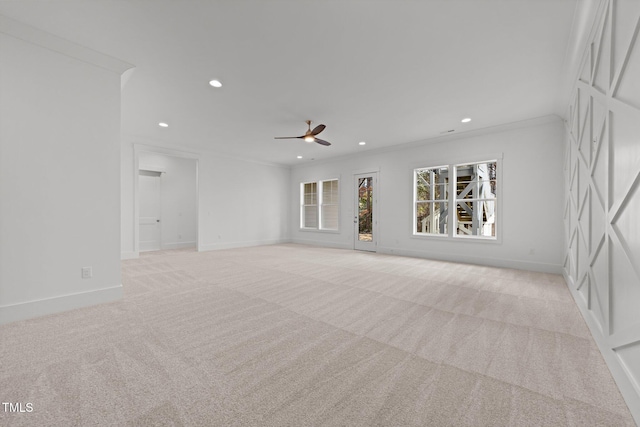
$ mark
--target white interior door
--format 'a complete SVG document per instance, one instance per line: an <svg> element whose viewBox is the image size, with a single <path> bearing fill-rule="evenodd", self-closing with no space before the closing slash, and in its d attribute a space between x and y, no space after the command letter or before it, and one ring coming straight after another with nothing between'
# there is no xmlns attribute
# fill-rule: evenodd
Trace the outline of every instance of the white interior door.
<svg viewBox="0 0 640 427"><path fill-rule="evenodd" d="M141 170L139 174L139 247L141 252L159 250L161 247L160 223L161 219L161 176L160 172L144 171Z"/></svg>
<svg viewBox="0 0 640 427"><path fill-rule="evenodd" d="M375 252L377 243L377 215L376 211L377 195L377 172L361 174L354 175L355 194L354 237L354 249Z"/></svg>

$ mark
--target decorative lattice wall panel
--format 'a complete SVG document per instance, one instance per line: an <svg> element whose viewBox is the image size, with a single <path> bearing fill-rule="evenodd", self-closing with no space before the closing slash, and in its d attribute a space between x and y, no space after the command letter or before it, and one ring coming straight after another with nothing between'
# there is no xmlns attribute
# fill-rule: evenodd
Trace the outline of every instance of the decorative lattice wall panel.
<svg viewBox="0 0 640 427"><path fill-rule="evenodd" d="M566 200L564 212L566 248L565 271L568 282L600 345L634 415L640 414L640 39L640 1L620 0L605 0L602 6L576 81L572 100L567 111L567 141L565 167Z"/></svg>

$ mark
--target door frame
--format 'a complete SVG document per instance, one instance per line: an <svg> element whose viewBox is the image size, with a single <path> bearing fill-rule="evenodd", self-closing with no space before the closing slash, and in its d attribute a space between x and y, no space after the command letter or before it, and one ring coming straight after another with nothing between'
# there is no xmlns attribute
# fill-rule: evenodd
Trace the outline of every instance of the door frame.
<svg viewBox="0 0 640 427"><path fill-rule="evenodd" d="M379 214L378 210L379 188L379 170L375 170L371 171L353 171L353 179L354 189L352 193L354 210L353 213L353 249L372 252L377 252L378 238L378 220ZM359 232L358 231L359 193L358 194L359 185L358 180L367 177L373 177L373 183L372 206L373 207L372 218L372 242L363 242L358 239Z"/></svg>
<svg viewBox="0 0 640 427"><path fill-rule="evenodd" d="M145 153L158 154L173 157L195 160L196 186L196 247L197 251L201 251L201 239L200 208L199 210L200 200L199 172L200 154L194 153L186 152L141 144L133 143L134 156L133 167L133 174L134 178L133 182L134 212L133 224L134 228L134 257L138 258L140 254L139 231L140 210L139 203L139 186L138 177L140 166L140 154Z"/></svg>

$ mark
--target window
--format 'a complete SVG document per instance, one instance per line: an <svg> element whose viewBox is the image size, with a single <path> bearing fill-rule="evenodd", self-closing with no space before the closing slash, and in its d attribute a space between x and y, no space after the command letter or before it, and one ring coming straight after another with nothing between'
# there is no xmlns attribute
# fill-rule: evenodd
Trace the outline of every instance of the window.
<svg viewBox="0 0 640 427"><path fill-rule="evenodd" d="M302 184L302 212L301 217L302 219L301 228L317 228L318 224L318 217L317 200L318 196L317 189L317 185L316 181L311 183L306 183Z"/></svg>
<svg viewBox="0 0 640 427"><path fill-rule="evenodd" d="M448 237L496 239L497 197L497 182L498 160L414 169L414 208L413 235L438 235Z"/></svg>
<svg viewBox="0 0 640 427"><path fill-rule="evenodd" d="M496 237L496 183L497 161L488 162L460 165L456 165L456 235L461 236Z"/></svg>
<svg viewBox="0 0 640 427"><path fill-rule="evenodd" d="M339 218L339 184L337 179L304 183L301 184L301 223L300 228L305 229L328 230L338 230Z"/></svg>
<svg viewBox="0 0 640 427"><path fill-rule="evenodd" d="M333 230L338 230L338 180L331 180L329 181L321 181L320 183L322 190L320 217L321 218L320 229Z"/></svg>
<svg viewBox="0 0 640 427"><path fill-rule="evenodd" d="M415 222L414 220L415 227L414 232L420 234L448 234L448 184L449 180L448 173L448 167L444 166L442 167L423 169L416 169L414 172L415 210L414 208Z"/></svg>

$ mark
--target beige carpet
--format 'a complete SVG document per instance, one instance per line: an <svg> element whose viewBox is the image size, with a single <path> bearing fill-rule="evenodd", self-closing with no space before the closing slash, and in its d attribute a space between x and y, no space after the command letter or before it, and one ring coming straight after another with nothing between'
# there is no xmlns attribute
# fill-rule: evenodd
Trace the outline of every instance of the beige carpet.
<svg viewBox="0 0 640 427"><path fill-rule="evenodd" d="M0 326L0 401L33 403L33 413L7 414L0 405L0 426L181 425L228 426L633 426L634 422L560 276L298 245L280 245L199 253L187 251L156 252L123 263L124 301Z"/></svg>

